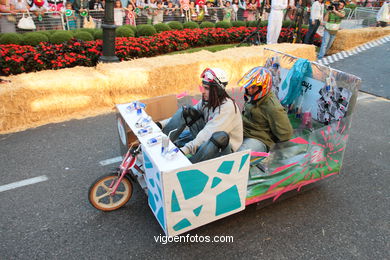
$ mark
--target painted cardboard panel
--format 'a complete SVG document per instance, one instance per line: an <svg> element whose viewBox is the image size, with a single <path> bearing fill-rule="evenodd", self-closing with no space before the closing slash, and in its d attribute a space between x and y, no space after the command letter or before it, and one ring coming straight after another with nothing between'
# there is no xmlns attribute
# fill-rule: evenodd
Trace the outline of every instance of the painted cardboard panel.
<svg viewBox="0 0 390 260"><path fill-rule="evenodd" d="M162 174L163 181L164 203L166 217L167 221L166 226L168 235L177 235L240 211L245 208L245 203L249 166L249 150L247 151L237 152L232 154L199 163Z"/></svg>

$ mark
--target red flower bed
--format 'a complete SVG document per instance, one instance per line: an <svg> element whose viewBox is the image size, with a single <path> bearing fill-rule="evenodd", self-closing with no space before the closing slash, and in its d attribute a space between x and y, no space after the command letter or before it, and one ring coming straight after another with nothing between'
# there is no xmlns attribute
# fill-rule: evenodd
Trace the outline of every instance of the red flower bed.
<svg viewBox="0 0 390 260"><path fill-rule="evenodd" d="M31 72L50 69L55 69L79 66L95 66L97 63L102 51L102 40L85 42L74 39L66 43L58 44L41 43L36 46L0 45L0 74L4 75L17 74L25 72ZM234 27L229 29L217 28L191 29L186 29L179 31L166 31L150 37L142 37L116 38L116 54L121 61L142 57L148 57L180 50L184 50L189 48L217 44L221 44L238 43L253 32L255 28L249 27ZM291 29L283 28L280 37L280 42L291 42L293 34ZM266 40L266 27L260 29L262 43ZM315 40L315 44L319 47L321 40L317 34ZM303 29L303 35L307 33L307 29Z"/></svg>

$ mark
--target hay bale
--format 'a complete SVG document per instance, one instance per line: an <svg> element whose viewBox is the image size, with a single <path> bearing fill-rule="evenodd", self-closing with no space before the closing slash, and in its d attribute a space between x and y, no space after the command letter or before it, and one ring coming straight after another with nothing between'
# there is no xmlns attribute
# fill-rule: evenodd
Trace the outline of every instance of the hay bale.
<svg viewBox="0 0 390 260"><path fill-rule="evenodd" d="M226 70L230 77L229 87L234 87L241 76L252 67L263 65L265 61L264 46L228 49L214 53L203 51L193 53L161 56L149 58L143 58L119 63L103 64L98 64L96 68L79 67L52 71L44 71L13 76L8 78L12 83L2 85L0 89L0 99L5 101L0 103L0 134L23 130L27 128L57 122L112 112L115 104L123 103L168 94L176 94L186 91L190 93L197 93L200 82L199 74L207 67L219 67ZM278 45L265 46L300 57L315 60L315 46L295 44L276 44Z"/></svg>
<svg viewBox="0 0 390 260"><path fill-rule="evenodd" d="M350 50L360 45L365 43L382 37L390 34L390 27L384 27L386 28L378 27L371 27L369 28L351 29L347 29L338 31L336 38L332 46L328 52L328 54L333 54L342 51Z"/></svg>

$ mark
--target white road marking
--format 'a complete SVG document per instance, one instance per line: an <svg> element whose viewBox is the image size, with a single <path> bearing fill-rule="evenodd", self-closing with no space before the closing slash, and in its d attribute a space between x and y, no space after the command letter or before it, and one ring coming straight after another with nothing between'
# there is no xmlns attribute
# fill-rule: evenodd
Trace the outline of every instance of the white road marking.
<svg viewBox="0 0 390 260"><path fill-rule="evenodd" d="M108 159L107 159L99 162L100 165L103 166L112 164L122 161L122 157L120 156L117 157Z"/></svg>
<svg viewBox="0 0 390 260"><path fill-rule="evenodd" d="M40 182L47 181L48 179L46 175L42 175L34 178L26 179L21 181L15 182L8 184L0 186L0 192L1 192L25 186L38 183Z"/></svg>

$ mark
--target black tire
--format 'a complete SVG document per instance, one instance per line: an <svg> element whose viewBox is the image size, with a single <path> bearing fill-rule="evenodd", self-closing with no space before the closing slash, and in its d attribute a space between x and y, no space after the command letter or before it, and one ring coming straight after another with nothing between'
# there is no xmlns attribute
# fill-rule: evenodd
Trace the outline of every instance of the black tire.
<svg viewBox="0 0 390 260"><path fill-rule="evenodd" d="M104 211L112 211L117 209L123 206L129 201L132 196L133 186L131 182L128 178L124 177L119 185L115 195L113 196L110 195L110 190L109 186L113 180L117 179L118 177L116 173L111 173L100 177L92 183L89 189L88 195L89 201L94 208Z"/></svg>

